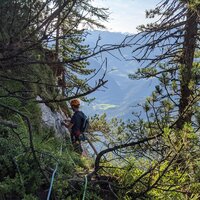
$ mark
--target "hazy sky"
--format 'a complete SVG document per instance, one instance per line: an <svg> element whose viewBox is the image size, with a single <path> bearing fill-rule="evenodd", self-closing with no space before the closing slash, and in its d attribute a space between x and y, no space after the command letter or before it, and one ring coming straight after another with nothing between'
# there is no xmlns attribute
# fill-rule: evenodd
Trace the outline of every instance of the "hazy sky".
<svg viewBox="0 0 200 200"><path fill-rule="evenodd" d="M154 8L157 3L161 1L162 0L93 0L93 4L96 6L109 8L110 15L110 19L108 23L105 23L106 26L108 31L121 32L126 32L135 33L137 32L136 27L139 25L144 24L150 20L145 19L145 10L151 9Z"/></svg>

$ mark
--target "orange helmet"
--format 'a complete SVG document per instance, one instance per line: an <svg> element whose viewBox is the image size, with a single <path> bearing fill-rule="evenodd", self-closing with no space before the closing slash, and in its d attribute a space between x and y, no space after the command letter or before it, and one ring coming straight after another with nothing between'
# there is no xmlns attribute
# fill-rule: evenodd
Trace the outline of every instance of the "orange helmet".
<svg viewBox="0 0 200 200"><path fill-rule="evenodd" d="M76 106L76 107L80 105L80 100L78 99L72 99L70 102L71 107L72 106Z"/></svg>

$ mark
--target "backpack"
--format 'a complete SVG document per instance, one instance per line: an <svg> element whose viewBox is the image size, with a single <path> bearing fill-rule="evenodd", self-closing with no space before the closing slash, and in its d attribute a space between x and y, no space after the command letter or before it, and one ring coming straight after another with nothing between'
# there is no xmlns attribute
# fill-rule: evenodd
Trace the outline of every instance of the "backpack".
<svg viewBox="0 0 200 200"><path fill-rule="evenodd" d="M88 117L84 114L83 115L82 124L80 128L80 130L82 133L86 132L89 126L89 121Z"/></svg>

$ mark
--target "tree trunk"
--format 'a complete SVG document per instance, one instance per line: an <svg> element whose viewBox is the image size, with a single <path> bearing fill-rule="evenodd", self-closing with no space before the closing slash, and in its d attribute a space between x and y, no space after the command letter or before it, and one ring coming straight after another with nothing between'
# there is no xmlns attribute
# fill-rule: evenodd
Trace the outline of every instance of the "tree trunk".
<svg viewBox="0 0 200 200"><path fill-rule="evenodd" d="M192 110L190 107L191 97L192 93L192 89L190 88L190 84L193 79L192 72L194 56L196 45L198 26L198 21L197 23L198 16L196 12L191 10L188 10L186 21L185 29L185 33L183 47L183 53L181 62L181 66L182 68L180 72L181 83L180 86L181 93L179 107L179 119L177 124L177 128L180 129L184 126L185 123L190 123L191 121L192 114Z"/></svg>

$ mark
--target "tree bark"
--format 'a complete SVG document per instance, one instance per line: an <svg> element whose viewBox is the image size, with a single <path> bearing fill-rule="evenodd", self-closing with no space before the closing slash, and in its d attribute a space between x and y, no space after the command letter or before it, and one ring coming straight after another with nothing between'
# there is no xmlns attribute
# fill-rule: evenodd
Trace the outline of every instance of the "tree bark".
<svg viewBox="0 0 200 200"><path fill-rule="evenodd" d="M181 63L181 69L182 67L180 74L181 81L180 86L181 93L179 107L179 119L177 123L177 128L179 129L183 128L183 127L185 123L189 123L191 122L192 114L192 110L189 105L191 100L192 90L190 87L190 84L193 79L192 72L194 57L195 50L196 46L197 35L198 29L198 16L196 12L192 10L188 10L187 16L186 18L185 33L183 47L183 53Z"/></svg>

